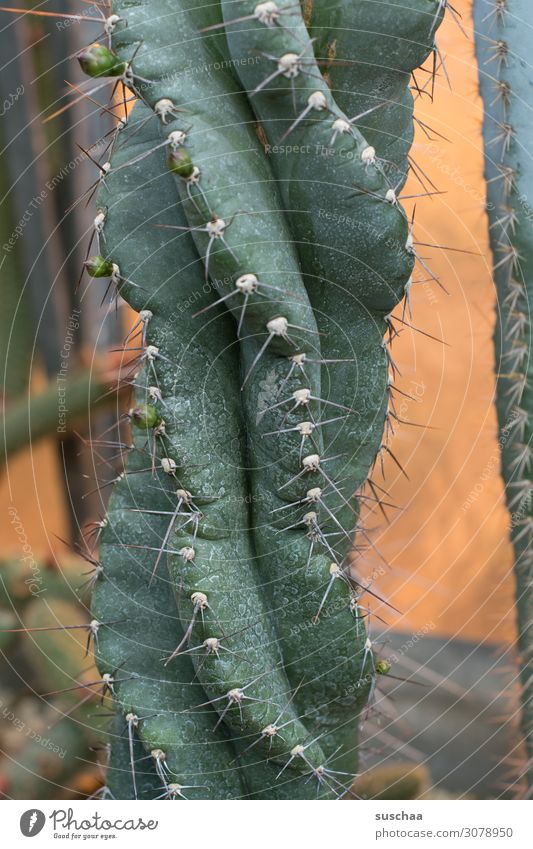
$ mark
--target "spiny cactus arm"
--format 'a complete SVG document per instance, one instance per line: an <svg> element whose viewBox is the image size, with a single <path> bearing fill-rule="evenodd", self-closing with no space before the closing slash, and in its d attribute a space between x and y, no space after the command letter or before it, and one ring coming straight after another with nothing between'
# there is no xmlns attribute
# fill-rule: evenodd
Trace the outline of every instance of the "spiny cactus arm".
<svg viewBox="0 0 533 849"><path fill-rule="evenodd" d="M301 279L295 251L279 206L276 189L255 132L253 116L231 71L231 63L224 62L217 49L198 36L194 13L187 3L168 0L144 1L133 6L123 0L115 0L112 10L122 18L112 37L113 49L122 61L132 60L136 88L161 121L169 169L175 174L191 233L204 260L206 280L210 277L238 321L239 332L252 334L275 351L286 354L294 352L291 330L303 335L304 350L311 350L317 339L317 332Z"/></svg>
<svg viewBox="0 0 533 849"><path fill-rule="evenodd" d="M223 203L232 202L238 191L243 191L246 213L235 221L239 238L243 240L245 261L235 270L246 274L253 270L262 281L264 269L267 276L275 269L276 279L273 285L282 284L283 292L260 289L261 300L250 299L242 327L252 333L257 329L262 330L258 341L249 343L245 367L245 382L265 352L265 344L282 353L311 353L311 359L320 360L315 321L300 276L294 253L277 206L277 199L257 141L247 129L246 146L243 152L242 134L251 114L242 107L240 98L235 96L235 83L227 78L218 99L216 83L225 73L219 68L209 92L206 111L205 80L200 77L196 89L190 85L186 62L194 62L193 68L209 68L209 61L221 56L206 50L205 42L198 38L189 15L176 15L175 3L170 14L163 2L159 8L169 26L162 27L153 4L148 11L139 5L133 12L138 16L132 18L130 9L122 13L129 23L127 29L119 29L113 38L118 54L131 55L133 46L142 33L142 46L135 57L135 68L142 77L154 82L142 86L143 96L156 111L162 99L170 100L177 110L183 108L192 129L188 134L194 143L195 161L197 145L205 144L205 167L200 149L200 171L205 177L202 190L210 201L212 193ZM316 398L320 398L320 372L318 362L306 365ZM194 201L186 194L184 205L194 225ZM199 619L196 604L189 601L189 615ZM214 275L217 252L210 255L210 274ZM244 229L241 237L241 222L249 219L253 232ZM268 319L273 324L267 324L268 336L264 339L264 322ZM186 43L186 57L176 47ZM293 742L302 743L300 728ZM283 380L289 367L283 362ZM256 311L262 324L253 321ZM169 122L164 134L173 132ZM275 754L277 745L275 740L270 749ZM211 106L214 98L217 104L217 113ZM224 104L228 105L226 116L221 110ZM318 609L319 601L315 596L314 610ZM190 563L189 570L193 574L195 564ZM196 203L202 203L200 196L195 195ZM180 80L185 75L186 89ZM228 159L228 142L232 158ZM293 300L287 301L287 292ZM184 89L188 99L183 99ZM201 678L206 684L202 670Z"/></svg>
<svg viewBox="0 0 533 849"><path fill-rule="evenodd" d="M183 179L178 178L186 212L192 225L197 223L194 202L201 204L206 198L213 209L222 209L225 222L240 208L243 214L236 218L234 226L239 242L234 248L244 255L238 262L225 250L215 252L209 256L210 271L216 282L220 282L216 273L219 262L231 262L230 276L245 285L243 278L255 277L276 288L257 287L257 297L241 289L246 301L235 306L228 298L225 303L239 315L239 324L248 337L256 337L246 346L249 353L244 371L246 384L255 367L255 361L270 351L287 355L309 355L307 366L315 397L320 397L320 346L315 321L301 277L294 248L278 205L278 199L263 152L251 127L253 117L228 70L232 66L230 60L198 35L196 23L210 23L217 8L189 6L187 12L161 1L156 9L153 5L137 5L134 18L129 10L123 12L129 27L117 30L113 42L120 55L130 55L141 34L143 48L136 54L135 67L144 78L150 77L154 82L142 86L143 96L156 112L161 113L161 100L173 103L175 115L181 109L190 128L184 144L191 147L194 162L200 162L200 184L203 195L186 196ZM165 134L167 139L177 124L165 114ZM210 68L213 63L218 71L211 79ZM170 150L168 158L172 167L174 152ZM264 339L265 324L269 324L267 340Z"/></svg>
<svg viewBox="0 0 533 849"><path fill-rule="evenodd" d="M325 62L324 69L338 105L351 117L361 115L358 125L369 144L375 148L393 184L403 186L408 170L407 158L413 137L413 99L411 88L432 97L434 79L423 76L411 84L411 74L426 61L431 51L435 51L434 74L437 67L436 31L443 18L445 4L439 0L345 0L332 4L327 0L315 0L304 7L310 35L314 40L315 55Z"/></svg>
<svg viewBox="0 0 533 849"><path fill-rule="evenodd" d="M139 538L138 545L153 548L147 582L160 553L167 553L187 640L176 635L174 650L167 651L168 669L190 656L196 665L197 680L204 685L208 695L187 704L191 710L210 700L236 736L251 735L253 742L283 712L284 738L264 739L256 752L280 758L302 739L309 743L309 736L290 701L291 690L282 668L276 637L254 567L247 513L247 488L244 473L244 441L234 334L229 318L219 313L207 323L205 315L191 316L213 299L205 290L200 261L187 234L175 235L152 224L183 220L175 203L175 187L162 162L162 151L121 170L120 165L151 149L156 142L157 124L145 121L146 111L137 111L139 122L123 131L124 143L115 151L112 168L98 200L106 209L105 242L111 256L127 279L138 282L141 274L143 289L123 282L121 292L139 310L151 309L145 343L154 343L160 355L147 362L146 386L155 381L161 399L156 404L138 405L132 419L147 427L147 436L153 447L154 427L159 430L159 461L169 474L161 506L150 506L156 490L146 485L143 499L138 498L137 508L148 518L159 513L166 529L154 547ZM299 776L306 765L302 758L287 771L290 795L310 795L315 789ZM320 764L324 758L318 744L312 744L305 753L310 763ZM132 487L138 476L127 475ZM178 505L181 516L171 517ZM150 465L149 451L143 462Z"/></svg>
<svg viewBox="0 0 533 849"><path fill-rule="evenodd" d="M364 654L366 636L356 616L363 615L353 603L356 593L342 554L347 535L330 506L335 497L334 483L329 484L330 464L322 450L320 419L315 418L315 404L291 411L294 404L293 392L302 393L302 376L298 373L287 381L287 364L270 353L263 358L257 369L256 379L246 387L245 403L247 409L258 412L248 418L249 442L253 464L252 479L254 532L259 566L271 598L281 650L289 677L296 690L295 700L328 757L337 752L334 767L354 775L357 767L357 731L359 711L366 703L371 684L371 659ZM302 436L299 427L305 431L315 420L319 424L309 436ZM279 398L290 401L278 408Z"/></svg>
<svg viewBox="0 0 533 849"><path fill-rule="evenodd" d="M324 468L333 482L343 481L341 494L329 488L327 505L348 535L354 527L356 505L345 504L367 477L369 468L379 450L391 389L388 373L389 357L382 337L388 325L387 314L403 296L415 258L406 217L364 138L339 109L320 74L301 15L292 4L273 26L253 17L253 3L222 3L231 57L268 136L274 173L278 178L287 210L293 210L291 225L298 244L306 284L321 333L322 397L337 404L346 417L323 428L324 458L333 458ZM373 674L372 653L361 626L359 630L360 650L339 665L331 661L322 683L346 718L346 702L360 709L362 665ZM341 566L350 546L347 536L340 536L335 545ZM236 23L237 16L249 16L247 23ZM345 703L335 700L339 693L347 694ZM250 55L261 58L252 64L245 61ZM294 640L294 628L287 632L287 640ZM205 38L220 38L213 30Z"/></svg>
<svg viewBox="0 0 533 849"><path fill-rule="evenodd" d="M134 730L131 741L125 731L123 719L119 716L113 721L112 730L107 734L108 760L106 774L106 782L99 793L101 799L194 799L196 795L191 787L175 784L169 793L162 790L161 775L157 773L154 758L146 755L146 750ZM284 775L278 778L279 766L244 753L239 756L239 765L244 768L251 785L256 791L248 794L250 798L268 799L287 798L293 798L294 780ZM157 762L160 774L165 764L160 755ZM228 760L228 770L235 769L235 764ZM316 797L314 787L312 797ZM213 795L217 796L216 788ZM241 749L245 748L243 743Z"/></svg>
<svg viewBox="0 0 533 849"><path fill-rule="evenodd" d="M522 723L528 758L527 774L530 787L533 783L533 591L533 475L532 450L533 426L533 367L531 314L533 303L533 214L529 199L533 197L533 161L530 148L532 121L531 92L533 84L533 69L530 58L533 21L531 4L525 0L475 0L474 17L480 88L484 106L483 131L490 241L494 264L493 271L498 300L495 333L498 413L503 474L509 511L511 515L511 537L514 548L518 631L522 687Z"/></svg>
<svg viewBox="0 0 533 849"><path fill-rule="evenodd" d="M314 730L320 735L329 733L343 723L350 726L351 735L345 726L341 731L343 738L351 737L351 747L355 747L357 714L368 693L373 663L362 628L356 631L350 610L351 590L349 578L341 566L343 558L322 547L320 540L325 539L323 529L301 522L298 509L281 515L275 523L271 512L284 509L302 498L302 461L289 438L276 447L280 429L316 416L319 403L313 377L317 363L321 361L318 347L306 362L302 373L300 367L263 352L253 381L248 384L246 409L250 410L248 426L250 433L254 428L254 422L271 406L276 407L264 418L264 426L252 436L251 443L255 468L253 504L255 537L261 554L260 566L275 572L268 585L273 591L273 607L276 612L276 625L293 685L302 684L298 701L302 711L313 703ZM279 406L279 400L292 391L314 394L311 415L307 403L303 403L295 416L287 415L287 407ZM309 489L319 483L327 490L324 477L328 472L325 464L321 472L309 467L305 480ZM243 344L243 358L247 375L258 354L257 347L247 340ZM317 446L324 463L319 425L310 444ZM336 737L323 742L330 753L338 748ZM328 406L333 418L339 409L332 400ZM296 380L287 380L288 374L296 368ZM285 525L294 526L283 536L279 535ZM354 772L354 755L349 751L350 767ZM315 624L321 612L324 617L322 625ZM331 522L324 508L321 518ZM306 380L304 389L301 381L303 373ZM331 679L325 687L323 677ZM337 526L332 526L332 533L337 534ZM357 710L349 710L355 701ZM311 537L315 538L310 551ZM353 512L349 511L352 525Z"/></svg>

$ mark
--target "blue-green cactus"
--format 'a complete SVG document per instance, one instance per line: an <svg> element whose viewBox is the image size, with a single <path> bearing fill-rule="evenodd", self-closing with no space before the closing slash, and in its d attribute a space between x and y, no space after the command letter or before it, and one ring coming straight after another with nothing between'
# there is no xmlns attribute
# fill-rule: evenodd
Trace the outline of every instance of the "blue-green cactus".
<svg viewBox="0 0 533 849"><path fill-rule="evenodd" d="M364 584L351 575L349 557L359 519L356 495L386 444L381 439L393 389L385 337L390 312L406 294L415 258L409 223L380 158L329 90L298 7L245 2L204 5L180 0L116 0L112 9L120 19L111 36L111 49L92 45L79 58L86 72L99 79L104 72L122 81L143 101L118 136L97 197L99 254L86 265L93 277L109 272L113 286L139 313L137 362L131 367L136 398L127 416L136 434L124 475L115 488L101 535L101 566L93 601L99 670L112 679L114 701L130 742L131 789L136 794L137 739L155 762L163 796L182 797L168 787L187 787L191 797L324 798L345 795L357 770L358 725L379 671L365 623Z"/></svg>
<svg viewBox="0 0 533 849"><path fill-rule="evenodd" d="M358 125L369 145L373 146L391 183L398 188L404 184L407 175L409 150L413 140L413 91L432 97L433 78L439 59L434 37L443 17L446 3L438 0L340 0L332 4L329 0L314 0L309 5L307 23L310 35L314 40L315 55L324 61L323 69L327 76L337 103L350 117L359 116ZM434 63L429 76L417 79L411 75L423 64L433 50Z"/></svg>
<svg viewBox="0 0 533 849"><path fill-rule="evenodd" d="M533 71L529 60L533 22L531 4L524 0L475 0L474 15L480 88L485 110L483 131L490 240L494 263L493 272L497 295L497 318L495 336L497 380L497 405L503 473L511 522L511 538L514 545L518 634L522 688L522 724L527 752L526 776L533 786L533 677L531 673L533 658L533 480L532 441L533 431L533 383L531 314L533 295L533 163L531 155L531 93L533 85Z"/></svg>

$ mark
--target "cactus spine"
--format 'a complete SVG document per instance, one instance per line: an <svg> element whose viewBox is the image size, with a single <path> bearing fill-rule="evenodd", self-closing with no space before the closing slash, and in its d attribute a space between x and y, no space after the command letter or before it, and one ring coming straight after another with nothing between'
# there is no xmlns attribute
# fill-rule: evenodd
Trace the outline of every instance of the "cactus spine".
<svg viewBox="0 0 533 849"><path fill-rule="evenodd" d="M533 678L531 674L533 659L533 524L531 439L533 434L533 393L531 312L533 295L533 237L531 199L533 195L533 165L529 149L531 137L530 103L533 74L529 60L532 31L531 7L527 0L475 0L474 11L480 89L485 109L483 129L487 199L494 278L497 293L496 336L497 405L502 463L507 503L511 517L511 539L514 546L518 634L522 688L522 723L528 758L526 773L530 788L533 784Z"/></svg>
<svg viewBox="0 0 533 849"><path fill-rule="evenodd" d="M387 666L376 660L361 598L367 588L350 575L348 559L354 532L359 530L357 493L367 480L370 467L387 446L382 440L384 422L392 415L393 374L384 335L391 325L390 312L406 294L416 255L407 217L379 156L335 100L324 79L299 8L266 4L222 2L225 28L217 4L115 0L113 11L120 18L111 35L111 49L93 45L78 56L83 69L98 80L104 75L123 82L143 101L118 135L98 192L95 224L99 253L86 264L92 277L110 274L112 286L139 312L137 358L130 372L136 396L128 417L135 433L125 472L115 486L106 520L98 525L102 568L95 583L93 606L95 647L100 670L110 681L118 715L127 735L131 782L117 782L117 793L146 793L137 779L139 745L161 780L159 796L200 798L345 796L357 768L357 739L361 712ZM258 117L272 155L267 158L254 129Z"/></svg>

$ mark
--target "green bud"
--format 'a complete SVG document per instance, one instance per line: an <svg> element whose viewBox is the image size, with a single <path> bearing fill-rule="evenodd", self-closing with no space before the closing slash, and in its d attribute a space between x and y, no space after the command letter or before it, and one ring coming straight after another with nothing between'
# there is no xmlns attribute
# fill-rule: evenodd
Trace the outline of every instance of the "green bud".
<svg viewBox="0 0 533 849"><path fill-rule="evenodd" d="M84 264L89 276L97 278L113 276L113 263L106 259L100 255L96 255L89 258Z"/></svg>
<svg viewBox="0 0 533 849"><path fill-rule="evenodd" d="M94 43L77 54L78 61L84 73L93 78L122 76L126 70L126 63L118 59L116 55L104 45Z"/></svg>
<svg viewBox="0 0 533 849"><path fill-rule="evenodd" d="M193 175L194 167L189 152L183 145L178 147L169 149L167 155L167 165L170 171L185 179L187 179Z"/></svg>
<svg viewBox="0 0 533 849"><path fill-rule="evenodd" d="M376 673L380 675L385 675L389 673L391 668L391 664L385 660L379 660L375 665Z"/></svg>
<svg viewBox="0 0 533 849"><path fill-rule="evenodd" d="M134 425L141 429L146 430L154 428L161 422L161 418L153 405L145 404L140 404L133 408L130 412L131 419Z"/></svg>

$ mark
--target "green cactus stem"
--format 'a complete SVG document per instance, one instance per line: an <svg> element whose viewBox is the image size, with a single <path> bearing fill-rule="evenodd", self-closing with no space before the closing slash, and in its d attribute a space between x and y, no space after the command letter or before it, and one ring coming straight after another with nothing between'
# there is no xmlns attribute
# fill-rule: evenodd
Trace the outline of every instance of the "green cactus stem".
<svg viewBox="0 0 533 849"><path fill-rule="evenodd" d="M84 264L87 272L91 277L97 278L110 277L114 274L115 270L112 263L100 255L96 255L86 260Z"/></svg>
<svg viewBox="0 0 533 849"><path fill-rule="evenodd" d="M533 22L530 4L525 0L475 0L474 17L480 88L485 110L483 126L487 188L487 206L497 303L495 338L497 387L496 403L499 423L502 469L511 521L510 533L515 555L516 602L522 690L522 725L527 753L526 775L529 787L533 786L533 677L531 673L533 658L533 470L531 442L533 433L533 383L531 314L533 295L533 200L533 164L530 151L531 137L531 114L530 104L533 76L530 61Z"/></svg>
<svg viewBox="0 0 533 849"><path fill-rule="evenodd" d="M124 731L118 715L113 722L112 729L109 733L107 742L108 756L106 783L99 793L101 799L119 800L152 799L165 795L165 791L161 789L161 779L156 771L153 758L146 757L146 751L134 730L131 743ZM135 766L132 772L132 760Z"/></svg>
<svg viewBox="0 0 533 849"><path fill-rule="evenodd" d="M407 218L385 173L359 129L340 109L323 79L298 7L285 8L280 26L268 26L257 17L244 24L232 23L240 14L253 17L254 3L222 3L230 56L266 133L272 169L278 180L299 252L304 278L320 333L322 398L336 406L323 405L325 419L333 420L320 429L325 451L320 471L310 477L309 488L322 488L329 513L320 505L320 527L324 533L336 533L333 556L321 566L326 589L328 570L332 589L343 594L343 571L335 581L335 567L345 563L354 529L358 530L357 502L351 499L365 482L378 453L389 449L381 440L393 385L389 369L389 354L383 338L389 322L388 314L405 294L415 258ZM321 726L329 721L334 746L349 735L355 740L356 726L342 729L341 715L357 715L368 694L352 684L363 681L374 672L369 663L373 648L360 629L360 651L355 655L337 650L339 661L324 672L319 684L330 708L317 717ZM362 615L362 607L353 605L356 617ZM287 630L291 643L296 644L292 629ZM207 31L205 38L221 38ZM257 62L248 62L250 56L260 57Z"/></svg>
<svg viewBox="0 0 533 849"><path fill-rule="evenodd" d="M394 186L402 186L407 176L409 151L413 138L413 91L431 97L434 79L423 76L418 80L413 74L426 60L430 53L434 53L433 74L437 69L439 56L435 41L435 35L444 15L445 3L438 0L344 0L333 5L327 0L315 0L309 7L308 27L316 56L324 60L324 70L330 82L336 101L348 116L359 116L358 125L367 141L375 150Z"/></svg>
<svg viewBox="0 0 533 849"><path fill-rule="evenodd" d="M242 123L253 120L244 103L231 95L235 85L228 80L229 93L223 98L228 117L207 110L189 82L188 63L192 59L200 67L229 65L208 42L195 37L194 23L201 23L200 13L189 16L161 3L161 17L155 17L153 5L127 10L128 28L118 32L112 43L122 57L142 37L142 46L136 54L135 69L153 83L142 87L143 97L155 110L162 99L187 110L188 136L201 176L202 192L216 214L211 218L209 232L197 214L203 198L189 195L178 182L190 224L208 232L197 243L208 273L218 283L218 264L236 280L236 287L249 299L238 310L238 330L243 340L244 380L247 410L257 408L257 387L264 387L267 373L267 391L260 389L262 400L257 412L261 414L288 391L305 392L298 367L295 380L286 381L292 363L278 354L306 358L305 375L311 382L313 417L320 406L320 345L312 311L298 273L288 235L272 229L272 219L279 220L271 179L256 140L250 137L254 160L259 162L259 175L243 173L243 165L234 171L226 167L228 142L235 143L226 128L237 122L242 135ZM254 476L254 510L261 569L274 568L279 575L271 585L281 601L289 593L295 605L282 604L278 623L283 650L294 642L288 665L293 686L313 674L319 655L334 669L339 655L345 656L345 634L352 631L353 641L345 686L340 679L330 682L336 694L346 689L349 694L338 702L322 683L301 686L301 709L308 700L314 701L313 685L319 698L324 723L315 727L321 735L339 723L331 704L343 702L361 707L370 686L362 669L365 641L362 629L354 629L349 579L339 567L340 578L327 599L327 610L335 602L335 624L325 616L323 624L294 640L288 638L294 631L295 614L312 623L321 607L321 601L331 581L332 552L316 555L323 533L305 525L287 535L291 547L280 546L276 535L285 524L295 524L282 516L274 525L263 518L301 498L302 463L289 438L284 440L292 456L283 458L283 441L269 453L277 461L266 466L264 456L268 451L264 433L277 434L285 420L293 425L301 423L303 412L308 416L307 398L295 418L281 408L263 417L262 428L254 432L254 414L248 424L255 467L265 470ZM217 225L226 239L225 223L233 219L232 230L227 234L228 248L232 248L231 232L246 249L244 263L237 249L208 252ZM309 532L317 538L312 551L313 592L305 575L310 545ZM168 124L169 146L183 142L184 130L175 130ZM324 484L325 467L309 474L308 489L319 480ZM273 251L281 255L274 268L284 270L283 277L272 278ZM183 57L171 46L187 37L187 52ZM288 563L278 555L273 567L272 550L290 551ZM223 72L208 82L214 97ZM183 101L180 62L187 85L188 99ZM313 441L323 456L319 426ZM356 710L351 720L354 726L351 749L355 750ZM333 399L326 404L330 412L339 410ZM343 609L339 612L338 594L344 597ZM269 209L269 214L256 219L261 209ZM249 337L260 329L259 340ZM206 83L191 77L198 87ZM330 752L338 748L331 739ZM207 168L200 156L208 156ZM255 289L263 296L254 300ZM278 608L275 595L271 606ZM217 215L222 205L224 217ZM222 137L216 128L224 127ZM272 496L279 489L281 497Z"/></svg>

